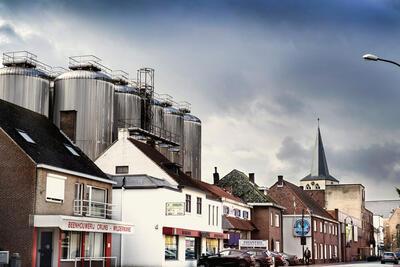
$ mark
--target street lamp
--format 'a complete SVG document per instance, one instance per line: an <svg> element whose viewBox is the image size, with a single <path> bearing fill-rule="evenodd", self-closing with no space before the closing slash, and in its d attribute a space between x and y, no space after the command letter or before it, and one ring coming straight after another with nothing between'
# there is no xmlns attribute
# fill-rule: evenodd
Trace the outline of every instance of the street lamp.
<svg viewBox="0 0 400 267"><path fill-rule="evenodd" d="M365 60L372 61L381 61L393 64L399 67L400 67L400 64L394 61L389 60L381 58L373 54L366 54L362 56Z"/></svg>

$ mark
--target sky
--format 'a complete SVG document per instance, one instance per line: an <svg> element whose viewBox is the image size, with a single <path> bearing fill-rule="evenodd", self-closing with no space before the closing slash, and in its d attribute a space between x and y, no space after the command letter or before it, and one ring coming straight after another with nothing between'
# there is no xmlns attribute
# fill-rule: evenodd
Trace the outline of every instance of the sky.
<svg viewBox="0 0 400 267"><path fill-rule="evenodd" d="M312 153L317 131L317 118L320 118L320 126L330 173L342 183L361 183L365 185L367 200L399 198L393 188L400 185L400 69L393 65L380 62L367 62L362 59L362 54L373 53L383 58L400 61L400 2L385 0L341 1L315 0L261 1L253 0L243 1L229 0L113 1L91 0L69 1L42 0L36 1L0 0L0 52L26 50L36 54L40 60L53 66L68 66L68 56L92 54L102 58L104 64L113 69L126 70L133 78L139 67L151 67L155 69L155 92L171 94L178 101L189 101L192 105L192 113L202 119L202 179L210 182L215 165L222 176L235 168L246 173L254 172L257 184L268 186L274 184L279 174L295 184L310 172Z"/></svg>

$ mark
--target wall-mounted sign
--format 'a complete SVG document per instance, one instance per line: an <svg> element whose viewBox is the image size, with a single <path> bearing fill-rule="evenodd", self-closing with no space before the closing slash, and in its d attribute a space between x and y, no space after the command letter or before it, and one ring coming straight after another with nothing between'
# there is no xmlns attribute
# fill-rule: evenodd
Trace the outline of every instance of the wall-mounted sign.
<svg viewBox="0 0 400 267"><path fill-rule="evenodd" d="M305 236L311 236L311 222L310 218L304 218L304 223L303 222L302 218L295 218L294 221L293 228L293 232L294 236L298 237ZM303 227L302 228L302 224L304 224Z"/></svg>
<svg viewBox="0 0 400 267"><path fill-rule="evenodd" d="M239 239L239 247L242 248L267 248L268 246L268 241L266 240L249 240Z"/></svg>
<svg viewBox="0 0 400 267"><path fill-rule="evenodd" d="M8 265L9 263L9 251L0 251L0 263L1 265L4 264Z"/></svg>
<svg viewBox="0 0 400 267"><path fill-rule="evenodd" d="M185 215L185 203L183 202L167 202L166 205L166 216L181 216Z"/></svg>
<svg viewBox="0 0 400 267"><path fill-rule="evenodd" d="M84 231L93 232L118 233L133 233L133 226L131 225L123 225L115 224L103 223L95 222L77 221L65 220L61 226L59 227L63 230L72 231Z"/></svg>

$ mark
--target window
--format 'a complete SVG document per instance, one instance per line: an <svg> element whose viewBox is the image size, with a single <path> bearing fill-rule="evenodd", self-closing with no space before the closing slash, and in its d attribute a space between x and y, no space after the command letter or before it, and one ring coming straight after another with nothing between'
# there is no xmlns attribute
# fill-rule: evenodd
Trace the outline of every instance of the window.
<svg viewBox="0 0 400 267"><path fill-rule="evenodd" d="M53 174L49 174L47 175L46 186L46 200L52 202L56 202L61 203L64 201L65 181L67 178L65 177Z"/></svg>
<svg viewBox="0 0 400 267"><path fill-rule="evenodd" d="M212 225L215 225L215 207L216 206L212 205Z"/></svg>
<svg viewBox="0 0 400 267"><path fill-rule="evenodd" d="M97 188L90 186L89 187L89 197L90 203L89 212L89 216L100 217L106 217L107 213L106 207L107 197L107 192L105 189Z"/></svg>
<svg viewBox="0 0 400 267"><path fill-rule="evenodd" d="M275 226L278 227L280 226L280 221L279 214L275 214Z"/></svg>
<svg viewBox="0 0 400 267"><path fill-rule="evenodd" d="M338 246L334 245L334 253L333 258L336 258L337 256L337 247Z"/></svg>
<svg viewBox="0 0 400 267"><path fill-rule="evenodd" d="M224 206L223 208L223 212L225 215L229 215L229 211L230 211L228 206Z"/></svg>
<svg viewBox="0 0 400 267"><path fill-rule="evenodd" d="M74 201L74 214L77 214L82 215L83 204L84 192L84 184L77 183L75 184Z"/></svg>
<svg viewBox="0 0 400 267"><path fill-rule="evenodd" d="M314 259L318 259L318 247L316 243L314 243L314 249L313 256L314 254Z"/></svg>
<svg viewBox="0 0 400 267"><path fill-rule="evenodd" d="M77 112L75 111L60 111L60 130L65 133L65 135L73 142L77 141L76 140L76 116Z"/></svg>
<svg viewBox="0 0 400 267"><path fill-rule="evenodd" d="M211 205L208 205L208 224L211 225Z"/></svg>
<svg viewBox="0 0 400 267"><path fill-rule="evenodd" d="M243 217L244 219L248 219L249 218L249 214L248 211L243 211Z"/></svg>
<svg viewBox="0 0 400 267"><path fill-rule="evenodd" d="M332 259L332 245L329 245L329 259Z"/></svg>
<svg viewBox="0 0 400 267"><path fill-rule="evenodd" d="M322 234L323 230L323 223L324 222L320 221L320 231Z"/></svg>
<svg viewBox="0 0 400 267"><path fill-rule="evenodd" d="M26 141L30 143L36 144L35 143L35 141L24 131L17 129L18 132L25 140Z"/></svg>
<svg viewBox="0 0 400 267"><path fill-rule="evenodd" d="M64 145L72 155L76 156L80 156L70 145L64 144Z"/></svg>
<svg viewBox="0 0 400 267"><path fill-rule="evenodd" d="M185 237L185 248L186 246L185 253L185 259L188 260L192 260L197 259L199 252L200 247L200 243L198 238L190 237Z"/></svg>
<svg viewBox="0 0 400 267"><path fill-rule="evenodd" d="M241 211L238 209L234 209L234 214L236 217L240 217L241 215Z"/></svg>
<svg viewBox="0 0 400 267"><path fill-rule="evenodd" d="M186 206L186 212L191 213L191 195L186 194L186 203L185 208Z"/></svg>
<svg viewBox="0 0 400 267"><path fill-rule="evenodd" d="M315 233L317 230L317 221L315 220L313 220L313 227L315 229L313 229Z"/></svg>
<svg viewBox="0 0 400 267"><path fill-rule="evenodd" d="M103 257L104 255L104 235L105 234L101 233L90 232L85 235L85 256L90 257Z"/></svg>
<svg viewBox="0 0 400 267"><path fill-rule="evenodd" d="M81 256L80 250L81 248L81 233L79 232L68 232L62 231L61 234L61 259L66 259L64 260L70 259L74 259Z"/></svg>
<svg viewBox="0 0 400 267"><path fill-rule="evenodd" d="M115 171L116 174L128 174L129 172L129 166L116 166Z"/></svg>
<svg viewBox="0 0 400 267"><path fill-rule="evenodd" d="M320 189L320 187L318 183L315 185L316 190L317 189Z"/></svg>
<svg viewBox="0 0 400 267"><path fill-rule="evenodd" d="M327 254L327 246L328 245L324 244L324 259L328 259Z"/></svg>
<svg viewBox="0 0 400 267"><path fill-rule="evenodd" d="M197 214L202 214L202 198L198 197L197 198Z"/></svg>
<svg viewBox="0 0 400 267"><path fill-rule="evenodd" d="M274 225L273 222L273 213L271 210L270 215L270 225L273 226Z"/></svg>
<svg viewBox="0 0 400 267"><path fill-rule="evenodd" d="M217 239L213 239L207 238L206 241L206 251L208 255L215 255L218 251L219 253L219 240Z"/></svg>
<svg viewBox="0 0 400 267"><path fill-rule="evenodd" d="M177 260L178 258L178 236L174 236L166 235L165 238L165 260Z"/></svg>
<svg viewBox="0 0 400 267"><path fill-rule="evenodd" d="M306 186L307 191L308 190L312 189L311 188L311 187L308 183Z"/></svg>
<svg viewBox="0 0 400 267"><path fill-rule="evenodd" d="M326 229L328 228L327 225L328 227L327 222L325 222L324 225L324 231L322 232L327 233L328 230Z"/></svg>
<svg viewBox="0 0 400 267"><path fill-rule="evenodd" d="M218 206L216 206L216 226L218 226L219 220L218 219L219 215Z"/></svg>
<svg viewBox="0 0 400 267"><path fill-rule="evenodd" d="M323 246L324 245L320 244L320 259L323 259L324 252L323 251Z"/></svg>

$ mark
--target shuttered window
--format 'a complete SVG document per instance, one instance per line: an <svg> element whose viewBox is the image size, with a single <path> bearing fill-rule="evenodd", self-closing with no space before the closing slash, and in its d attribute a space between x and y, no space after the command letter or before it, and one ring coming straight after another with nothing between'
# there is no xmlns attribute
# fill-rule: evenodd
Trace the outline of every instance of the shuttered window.
<svg viewBox="0 0 400 267"><path fill-rule="evenodd" d="M47 175L46 184L46 200L49 201L62 203L64 200L65 183L66 177L53 174L49 174Z"/></svg>

